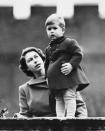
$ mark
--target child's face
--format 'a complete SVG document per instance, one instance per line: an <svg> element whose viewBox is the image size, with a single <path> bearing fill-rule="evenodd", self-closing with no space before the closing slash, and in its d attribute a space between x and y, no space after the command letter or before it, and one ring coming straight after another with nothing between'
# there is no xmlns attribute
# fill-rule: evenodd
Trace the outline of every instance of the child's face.
<svg viewBox="0 0 105 131"><path fill-rule="evenodd" d="M48 36L51 40L56 39L62 36L63 36L64 32L64 29L62 28L57 24L53 24L51 25L47 25L46 27L46 31Z"/></svg>

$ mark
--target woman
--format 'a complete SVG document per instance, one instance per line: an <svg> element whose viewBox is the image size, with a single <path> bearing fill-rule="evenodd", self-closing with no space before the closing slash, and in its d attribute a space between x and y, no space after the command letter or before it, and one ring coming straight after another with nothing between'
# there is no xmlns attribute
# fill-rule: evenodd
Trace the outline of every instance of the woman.
<svg viewBox="0 0 105 131"><path fill-rule="evenodd" d="M45 78L45 72L44 63L45 57L43 53L39 48L32 47L28 47L24 49L23 50L20 59L20 63L19 68L28 76L33 78L27 82L19 87L19 102L20 112L15 115L15 116L20 117L42 117L51 116L55 116L55 101L54 96L52 96L49 92L48 86L47 85L47 81ZM79 117L86 117L87 115L87 111L86 106L78 91L77 96L77 108L78 108L76 112L76 116Z"/></svg>

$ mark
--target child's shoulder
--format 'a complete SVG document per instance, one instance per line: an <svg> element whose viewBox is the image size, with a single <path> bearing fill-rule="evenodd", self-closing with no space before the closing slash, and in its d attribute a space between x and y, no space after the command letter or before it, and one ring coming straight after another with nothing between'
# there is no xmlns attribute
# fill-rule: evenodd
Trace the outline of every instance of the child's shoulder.
<svg viewBox="0 0 105 131"><path fill-rule="evenodd" d="M78 42L76 41L77 40L69 37L66 37L65 41L64 42L64 43L74 45L78 45Z"/></svg>
<svg viewBox="0 0 105 131"><path fill-rule="evenodd" d="M77 43L76 39L70 38L71 37L66 37L65 41L67 42L76 43Z"/></svg>

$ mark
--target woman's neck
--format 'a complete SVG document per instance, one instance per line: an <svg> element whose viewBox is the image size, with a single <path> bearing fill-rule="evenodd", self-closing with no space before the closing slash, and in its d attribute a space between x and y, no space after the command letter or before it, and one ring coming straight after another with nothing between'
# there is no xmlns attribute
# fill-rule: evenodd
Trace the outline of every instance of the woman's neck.
<svg viewBox="0 0 105 131"><path fill-rule="evenodd" d="M35 78L44 77L45 76L45 72L46 71L42 70L39 72L35 73Z"/></svg>

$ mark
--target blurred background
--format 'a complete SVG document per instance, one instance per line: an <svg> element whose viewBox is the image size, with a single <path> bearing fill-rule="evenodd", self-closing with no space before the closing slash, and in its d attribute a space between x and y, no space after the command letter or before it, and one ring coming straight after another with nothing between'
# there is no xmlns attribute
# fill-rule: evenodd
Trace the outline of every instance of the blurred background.
<svg viewBox="0 0 105 131"><path fill-rule="evenodd" d="M19 112L18 97L18 87L25 82L31 78L26 76L20 71L18 67L19 63L19 59L21 54L22 49L28 46L33 46L41 48L44 52L45 47L48 45L48 41L45 29L44 23L47 17L52 13L56 12L56 6L46 6L32 5L31 8L31 16L27 19L16 19L13 15L13 8L6 6L7 7L1 6L0 9L0 109L8 107L9 111L8 116L12 117L14 113ZM82 95L87 105L89 117L105 117L105 19L99 18L98 5L87 5L74 5L74 12L73 16L69 18L69 17L65 18L66 24L66 30L65 34L70 37L76 39L82 47L84 51L84 56L82 64L88 77L90 81L90 86L81 92Z"/></svg>

